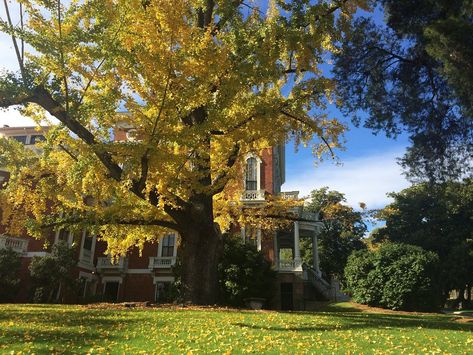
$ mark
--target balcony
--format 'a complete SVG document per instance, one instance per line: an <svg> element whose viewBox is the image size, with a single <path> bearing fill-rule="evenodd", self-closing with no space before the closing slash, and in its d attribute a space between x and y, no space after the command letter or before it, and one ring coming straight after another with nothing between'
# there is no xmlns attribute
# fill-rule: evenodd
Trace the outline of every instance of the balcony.
<svg viewBox="0 0 473 355"><path fill-rule="evenodd" d="M127 267L127 261L125 257L120 257L114 261L109 257L99 257L97 260L97 264L96 268L98 272L110 271L123 272Z"/></svg>
<svg viewBox="0 0 473 355"><path fill-rule="evenodd" d="M316 222L319 221L319 214L317 213L302 211L300 214L300 218L306 221Z"/></svg>
<svg viewBox="0 0 473 355"><path fill-rule="evenodd" d="M299 199L298 194L299 196L299 191L291 191L287 192L281 192L279 195L282 199L287 200L297 200Z"/></svg>
<svg viewBox="0 0 473 355"><path fill-rule="evenodd" d="M263 189L259 190L246 190L242 193L241 197L241 201L244 202L264 202L265 200L265 191L266 190Z"/></svg>
<svg viewBox="0 0 473 355"><path fill-rule="evenodd" d="M300 260L296 260L291 259L287 260L279 260L277 263L277 270L281 272L291 272L302 271L302 261Z"/></svg>
<svg viewBox="0 0 473 355"><path fill-rule="evenodd" d="M81 262L89 264L92 264L93 261L92 256L92 252L90 250L84 249L83 248L82 253L80 260Z"/></svg>
<svg viewBox="0 0 473 355"><path fill-rule="evenodd" d="M11 249L18 253L23 253L27 251L28 244L28 240L19 238L11 237L3 235L1 235L0 238L0 249Z"/></svg>
<svg viewBox="0 0 473 355"><path fill-rule="evenodd" d="M175 265L176 261L176 257L150 257L149 260L149 270L158 269L170 268Z"/></svg>

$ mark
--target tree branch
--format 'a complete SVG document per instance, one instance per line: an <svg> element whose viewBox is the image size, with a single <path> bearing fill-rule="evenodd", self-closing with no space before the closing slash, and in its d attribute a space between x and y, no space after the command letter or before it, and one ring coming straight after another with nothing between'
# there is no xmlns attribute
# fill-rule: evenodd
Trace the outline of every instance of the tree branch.
<svg viewBox="0 0 473 355"><path fill-rule="evenodd" d="M64 219L60 221L53 222L41 225L42 229L52 228L89 222L94 225L117 225L140 226L158 226L172 229L177 230L179 226L175 223L170 221L155 219L150 220L140 219L131 219L125 220L117 219L119 220L107 219L91 219L76 217L68 219Z"/></svg>
<svg viewBox="0 0 473 355"><path fill-rule="evenodd" d="M15 52L20 69L21 74L23 79L27 78L26 77L26 74L24 66L23 58L18 45L17 40L14 34L13 35L14 29L14 27L12 22L8 5L7 0L4 0L4 5L7 18L11 33L12 42L13 42ZM21 17L21 23L22 21L22 15Z"/></svg>
<svg viewBox="0 0 473 355"><path fill-rule="evenodd" d="M119 165L114 162L112 156L99 145L92 133L76 120L70 117L62 107L43 86L38 86L33 91L33 95L27 99L30 102L36 103L47 111L67 127L70 131L74 133L83 141L90 146L94 153L106 168L111 178L117 181L121 181L122 170ZM28 101L22 100L24 101L19 103L25 103Z"/></svg>
<svg viewBox="0 0 473 355"><path fill-rule="evenodd" d="M220 130L212 130L209 132L213 135L224 135L232 132L242 127L252 120L257 116L254 115L252 115L242 121L231 127L230 127L224 131Z"/></svg>
<svg viewBox="0 0 473 355"><path fill-rule="evenodd" d="M223 191L229 179L229 171L235 164L238 158L241 147L239 143L236 143L233 148L227 160L226 165L227 169L218 175L214 178L211 184L211 194L212 196L219 193Z"/></svg>
<svg viewBox="0 0 473 355"><path fill-rule="evenodd" d="M308 121L298 117L284 110L281 110L280 112L288 117L289 117L305 125L307 125L312 128L314 128ZM332 157L333 158L335 158L335 155L332 149L327 141L322 135L323 134L319 134L320 139L322 140L329 150Z"/></svg>
<svg viewBox="0 0 473 355"><path fill-rule="evenodd" d="M65 62L65 58L63 48L62 28L61 7L61 1L57 0L57 16L59 36L59 52L61 64L62 74L62 78L64 87L65 101L65 110L67 114L69 111L69 94L68 81L66 75Z"/></svg>
<svg viewBox="0 0 473 355"><path fill-rule="evenodd" d="M212 34L214 35L223 28L227 21L231 18L232 14L230 13L228 14L226 14L220 18L221 19L217 22L212 30ZM234 0L232 4L233 6L233 10L239 9L238 8L239 6L243 4L244 1L242 0Z"/></svg>

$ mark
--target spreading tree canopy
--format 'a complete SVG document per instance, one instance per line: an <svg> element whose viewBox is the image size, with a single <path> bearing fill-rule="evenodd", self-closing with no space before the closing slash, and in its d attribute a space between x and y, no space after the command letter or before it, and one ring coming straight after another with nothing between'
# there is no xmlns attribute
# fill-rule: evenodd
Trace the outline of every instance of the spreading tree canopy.
<svg viewBox="0 0 473 355"><path fill-rule="evenodd" d="M131 0L45 1L23 0L18 3L21 17L17 18L5 0L6 16L0 24L2 31L11 35L19 65L19 72L4 72L0 78L0 107L19 106L23 113L40 121L46 112L61 123L49 131L43 154L33 162L12 143L3 142L2 164L10 166L12 177L3 198L8 204L3 217L14 230L13 213L17 226L25 222L33 233L47 226L90 227L96 230L112 252L123 253L130 247L155 239L161 234L173 229L181 235L182 280L187 289L185 298L196 303L210 303L215 301L216 270L221 234L232 222L243 218L237 197L243 156L293 139L298 143L313 143L314 153L319 154L338 146L343 127L336 119L323 113L327 103L332 98L334 83L320 69L359 5L365 7L364 0L310 1L302 0L286 1L274 0L260 6L250 1L228 0ZM113 141L116 126L133 128L133 140Z"/></svg>
<svg viewBox="0 0 473 355"><path fill-rule="evenodd" d="M419 246L426 250L435 252L439 256L442 272L442 286L446 295L452 289L464 290L472 285L473 281L473 235L472 224L473 212L473 182L470 178L460 182L451 182L433 185L427 183L415 185L400 192L391 194L395 201L379 212L379 218L386 220L386 226L379 229L373 238L373 242L389 241L410 244Z"/></svg>
<svg viewBox="0 0 473 355"><path fill-rule="evenodd" d="M412 143L401 161L410 179L415 180L443 181L472 174L473 136L473 69L471 60L473 53L473 6L471 1L419 0L378 0L384 11L385 23L376 22L371 16L359 17L351 27L352 35L343 39L340 52L335 59L335 76L338 82L343 112L352 114L355 122L377 131L385 131L388 136L394 137L402 132L407 132Z"/></svg>

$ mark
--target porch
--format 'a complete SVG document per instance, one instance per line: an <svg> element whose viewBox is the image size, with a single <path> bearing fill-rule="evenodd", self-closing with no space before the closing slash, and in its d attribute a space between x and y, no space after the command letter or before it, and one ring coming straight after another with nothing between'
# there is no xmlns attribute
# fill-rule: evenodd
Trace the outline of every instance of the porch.
<svg viewBox="0 0 473 355"><path fill-rule="evenodd" d="M293 223L292 229L288 230L278 231L274 239L275 258L274 262L276 270L280 272L286 272L303 273L303 262L301 252L301 242L311 245L312 253L312 258L310 265L317 274L322 275L319 266L318 243L317 237L319 229L318 215L314 213L300 211L299 216L301 220Z"/></svg>

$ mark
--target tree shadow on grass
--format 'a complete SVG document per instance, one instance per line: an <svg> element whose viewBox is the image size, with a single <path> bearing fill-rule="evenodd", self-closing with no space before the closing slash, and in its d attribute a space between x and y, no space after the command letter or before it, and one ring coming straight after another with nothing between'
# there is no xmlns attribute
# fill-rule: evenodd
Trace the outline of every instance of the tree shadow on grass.
<svg viewBox="0 0 473 355"><path fill-rule="evenodd" d="M324 317L337 324L325 324L319 320L311 322L302 320L301 324L288 326L274 325L263 325L240 323L235 323L234 325L244 328L256 329L270 331L293 331L300 332L319 331L342 330L365 329L396 328L417 328L441 330L467 331L473 332L473 323L460 323L454 322L450 317L420 316L392 315L380 314L358 313L335 313L305 314L305 320L310 320L311 317Z"/></svg>
<svg viewBox="0 0 473 355"><path fill-rule="evenodd" d="M101 310L82 312L76 309L71 311L61 312L52 308L45 307L45 313L34 313L39 309L24 310L19 314L15 314L14 309L1 314L12 320L8 326L0 327L0 348L13 349L23 349L25 344L29 344L41 352L49 353L51 348L60 352L67 352L73 349L79 349L84 352L94 346L111 346L115 343L125 344L128 331L149 320L145 316L130 317L130 312L124 311ZM160 321L153 319L153 325L163 327L168 323L164 320Z"/></svg>

